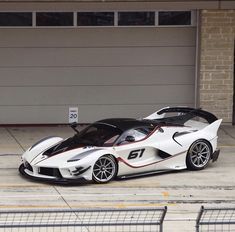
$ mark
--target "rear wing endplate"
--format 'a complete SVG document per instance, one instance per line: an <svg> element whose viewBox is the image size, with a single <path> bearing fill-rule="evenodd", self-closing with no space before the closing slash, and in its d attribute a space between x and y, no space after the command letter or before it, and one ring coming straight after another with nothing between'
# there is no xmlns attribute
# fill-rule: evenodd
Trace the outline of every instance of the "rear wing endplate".
<svg viewBox="0 0 235 232"><path fill-rule="evenodd" d="M144 118L145 119L151 120L164 119L166 113L178 113L179 116L170 117L168 118L172 120L175 118L176 120L180 118L183 122L185 119L185 122L189 120L194 117L200 117L204 119L210 124L216 121L217 119L217 117L213 114L209 112L203 110L199 108L198 109L194 108L186 107L165 107L167 108L163 108L158 111Z"/></svg>

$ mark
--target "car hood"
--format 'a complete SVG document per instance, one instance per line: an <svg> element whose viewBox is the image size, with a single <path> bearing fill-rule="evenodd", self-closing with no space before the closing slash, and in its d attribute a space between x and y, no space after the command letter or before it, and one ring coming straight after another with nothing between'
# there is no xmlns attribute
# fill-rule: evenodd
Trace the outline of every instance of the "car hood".
<svg viewBox="0 0 235 232"><path fill-rule="evenodd" d="M63 139L59 137L48 137L41 140L34 144L31 148L27 150L23 156L24 157L28 159L26 160L30 163L37 157L38 157L40 154L42 158L40 159L52 157L73 149L78 148L84 147L84 145L82 144L76 143L73 137L67 138L68 139Z"/></svg>
<svg viewBox="0 0 235 232"><path fill-rule="evenodd" d="M99 156L99 154L104 152L104 150L110 150L110 148L108 149L96 147L81 147L83 148L79 148L70 150L63 152L57 154L52 156L48 156L43 153L40 154L31 161L31 165L35 165L47 167L64 167L73 165L75 162L79 162L83 160L90 159L90 158L94 159L96 155Z"/></svg>
<svg viewBox="0 0 235 232"><path fill-rule="evenodd" d="M72 142L70 138L64 140L59 137L51 137L41 140L30 148L23 154L22 159L33 165L54 166L58 166L67 164L70 165L75 160L81 160L89 156L101 153L105 150L113 150L113 147L107 147L85 146L81 144L76 144Z"/></svg>

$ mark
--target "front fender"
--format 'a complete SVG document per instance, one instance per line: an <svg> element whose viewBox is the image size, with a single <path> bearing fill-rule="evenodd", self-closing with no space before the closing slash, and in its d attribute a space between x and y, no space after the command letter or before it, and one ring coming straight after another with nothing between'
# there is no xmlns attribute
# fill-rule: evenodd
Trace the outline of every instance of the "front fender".
<svg viewBox="0 0 235 232"><path fill-rule="evenodd" d="M105 155L111 155L115 157L117 157L117 156L114 150L112 149L94 148L95 149L85 151L79 154L78 157L81 157L81 159L77 161L73 162L67 162L66 165L67 166L79 164L80 165L84 165L88 164L92 166L92 169L97 160L101 157Z"/></svg>
<svg viewBox="0 0 235 232"><path fill-rule="evenodd" d="M36 166L41 167L51 167L58 168L60 171L63 178L70 178L74 179L82 177L86 179L87 180L92 180L93 168L97 160L104 155L109 155L116 156L115 152L111 149L96 148L90 149L84 149L84 151L83 152L81 147L80 149L72 150L69 151L49 158L42 161L36 164ZM80 175L71 176L74 171L78 170L79 169L86 170L85 172ZM75 157L80 157L80 159L74 159L76 161L70 161ZM77 155L75 154L78 153Z"/></svg>

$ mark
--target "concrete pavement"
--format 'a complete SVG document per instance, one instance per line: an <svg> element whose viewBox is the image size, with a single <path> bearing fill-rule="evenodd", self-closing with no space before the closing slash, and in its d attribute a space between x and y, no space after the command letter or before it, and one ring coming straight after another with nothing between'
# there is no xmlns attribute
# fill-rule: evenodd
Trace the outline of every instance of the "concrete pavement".
<svg viewBox="0 0 235 232"><path fill-rule="evenodd" d="M174 172L118 181L114 181L105 185L100 185L90 184L79 186L69 186L51 185L40 183L30 181L21 177L18 172L18 167L20 163L20 154L31 145L43 137L50 135L58 135L64 137L72 136L73 132L70 128L65 126L47 127L16 127L0 128L0 174L2 178L0 180L0 209L60 208L117 207L115 208L132 207L149 207L168 206L168 210L164 224L164 231L174 232L175 231L195 231L195 220L201 205L216 207L231 206L235 207L235 127L223 125L219 131L219 145L221 152L219 159L216 163L211 164L204 170L195 172L189 171Z"/></svg>

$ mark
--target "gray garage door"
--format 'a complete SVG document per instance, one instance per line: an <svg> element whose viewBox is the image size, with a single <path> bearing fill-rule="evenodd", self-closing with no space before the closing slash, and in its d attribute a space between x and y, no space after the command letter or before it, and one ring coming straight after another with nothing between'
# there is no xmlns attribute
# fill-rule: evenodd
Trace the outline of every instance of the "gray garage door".
<svg viewBox="0 0 235 232"><path fill-rule="evenodd" d="M68 123L68 107L77 106L79 113L79 122L84 123L108 117L139 117L147 115L164 106L186 105L194 106L195 34L195 28L191 27L159 28L118 28L49 29L0 29L0 124Z"/></svg>

